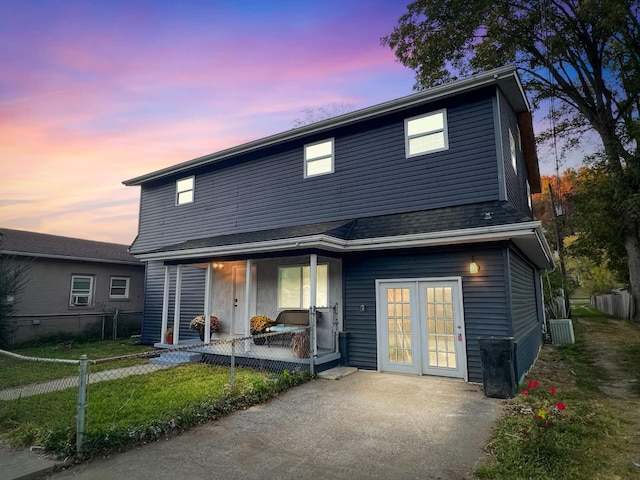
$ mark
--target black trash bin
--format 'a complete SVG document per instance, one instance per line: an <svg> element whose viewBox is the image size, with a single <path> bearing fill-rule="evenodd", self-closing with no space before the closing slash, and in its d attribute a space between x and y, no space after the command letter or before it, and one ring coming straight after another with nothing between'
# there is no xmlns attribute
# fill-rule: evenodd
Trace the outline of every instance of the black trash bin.
<svg viewBox="0 0 640 480"><path fill-rule="evenodd" d="M340 331L338 336L339 344L338 346L341 357L340 358L340 365L347 366L349 365L348 347L349 345L349 332L344 331Z"/></svg>
<svg viewBox="0 0 640 480"><path fill-rule="evenodd" d="M483 378L483 383L485 396L495 398L511 398L515 396L517 384L516 385L514 366L514 341L513 337L479 337L479 341Z"/></svg>

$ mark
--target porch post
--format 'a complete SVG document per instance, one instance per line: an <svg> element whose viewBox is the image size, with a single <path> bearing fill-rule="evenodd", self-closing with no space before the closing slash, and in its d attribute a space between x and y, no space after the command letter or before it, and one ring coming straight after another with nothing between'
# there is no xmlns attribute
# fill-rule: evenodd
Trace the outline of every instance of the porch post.
<svg viewBox="0 0 640 480"><path fill-rule="evenodd" d="M169 266L165 264L165 275L164 280L163 301L162 307L161 328L161 343L166 343L166 334L168 326L169 291L170 283L170 275Z"/></svg>
<svg viewBox="0 0 640 480"><path fill-rule="evenodd" d="M309 308L310 319L309 326L310 324L310 348L313 353L313 357L317 356L316 326L317 279L317 254L310 254L310 310ZM310 362L314 362L312 358Z"/></svg>
<svg viewBox="0 0 640 480"><path fill-rule="evenodd" d="M244 309L245 317L244 321L245 325L245 337L250 337L250 314L252 279L252 260L247 258L246 263L245 288ZM249 351L250 347L250 342L245 340L245 351Z"/></svg>
<svg viewBox="0 0 640 480"><path fill-rule="evenodd" d="M206 270L205 283L204 306L203 310L205 318L204 343L210 343L211 339L211 331L210 327L211 319L211 295L212 273L212 263L208 261Z"/></svg>
<svg viewBox="0 0 640 480"><path fill-rule="evenodd" d="M177 265L176 274L175 298L174 309L174 321L173 325L174 335L174 344L178 344L179 340L180 313L180 304L182 277L182 265Z"/></svg>

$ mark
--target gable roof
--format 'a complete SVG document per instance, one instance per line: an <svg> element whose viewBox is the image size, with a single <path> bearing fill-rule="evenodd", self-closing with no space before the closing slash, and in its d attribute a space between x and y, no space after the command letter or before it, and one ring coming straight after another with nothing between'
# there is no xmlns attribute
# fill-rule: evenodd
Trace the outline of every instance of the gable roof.
<svg viewBox="0 0 640 480"><path fill-rule="evenodd" d="M138 265L143 264L130 254L126 245L88 240L12 229L0 228L0 254L35 257L110 263Z"/></svg>
<svg viewBox="0 0 640 480"><path fill-rule="evenodd" d="M519 212L506 201L490 201L480 203L412 212L280 228L232 234L192 240L168 246L140 255L141 260L192 260L200 256L227 256L301 250L315 248L331 251L359 251L473 243L511 240L541 268L551 268L551 252L541 230L540 223Z"/></svg>
<svg viewBox="0 0 640 480"><path fill-rule="evenodd" d="M500 88L516 113L530 113L530 108L515 67L505 66L434 87L410 95L307 125L233 147L124 181L126 186L142 185L148 182L187 172L225 159L331 130L340 127L350 125L439 100L494 85ZM533 173L538 169L538 159L534 147L524 151L528 172ZM536 194L539 181L539 173L537 181L535 176L530 179L531 191ZM529 138L533 139L533 128L523 137L523 141Z"/></svg>

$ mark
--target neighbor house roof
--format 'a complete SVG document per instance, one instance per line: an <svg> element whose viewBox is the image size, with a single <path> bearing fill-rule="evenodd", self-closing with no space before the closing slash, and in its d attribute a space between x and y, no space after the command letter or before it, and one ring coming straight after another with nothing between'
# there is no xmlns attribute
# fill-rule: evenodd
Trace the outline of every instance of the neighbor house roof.
<svg viewBox="0 0 640 480"><path fill-rule="evenodd" d="M103 263L112 263L137 265L142 263L130 254L126 245L88 240L5 228L0 228L0 254L72 260L89 261Z"/></svg>
<svg viewBox="0 0 640 480"><path fill-rule="evenodd" d="M127 186L139 185L178 174L183 174L194 169L240 155L334 129L372 119L457 95L473 91L493 85L499 87L517 114L523 114L519 122L523 135L523 142L533 142L533 131L530 119L530 108L515 67L506 66L430 88L410 95L338 116L230 148L124 181ZM530 186L532 193L538 193L540 184L538 168L538 160L534 145L524 149Z"/></svg>
<svg viewBox="0 0 640 480"><path fill-rule="evenodd" d="M475 204L447 207L429 210L287 227L217 236L192 240L164 247L138 256L143 260L187 260L203 256L227 256L280 251L291 251L315 248L331 251L359 251L473 243L504 240L511 240L520 248L541 268L548 268L551 264L551 253L548 245L542 234L540 223L519 212L506 201L490 201Z"/></svg>

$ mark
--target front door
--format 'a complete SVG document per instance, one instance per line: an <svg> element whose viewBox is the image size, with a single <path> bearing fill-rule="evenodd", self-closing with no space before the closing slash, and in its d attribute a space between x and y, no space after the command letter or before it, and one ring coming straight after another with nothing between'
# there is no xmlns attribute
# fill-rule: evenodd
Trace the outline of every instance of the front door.
<svg viewBox="0 0 640 480"><path fill-rule="evenodd" d="M462 305L461 279L429 279L416 281L377 281L378 309L377 315L378 333L378 364L381 371L444 376L467 378L464 319Z"/></svg>
<svg viewBox="0 0 640 480"><path fill-rule="evenodd" d="M247 315L245 313L246 268L247 266L235 266L233 269L234 288L233 297L233 328L232 333L238 335L248 335L245 329ZM251 296L249 317L255 315L257 294L256 275L256 265L253 265L252 271L251 288Z"/></svg>

